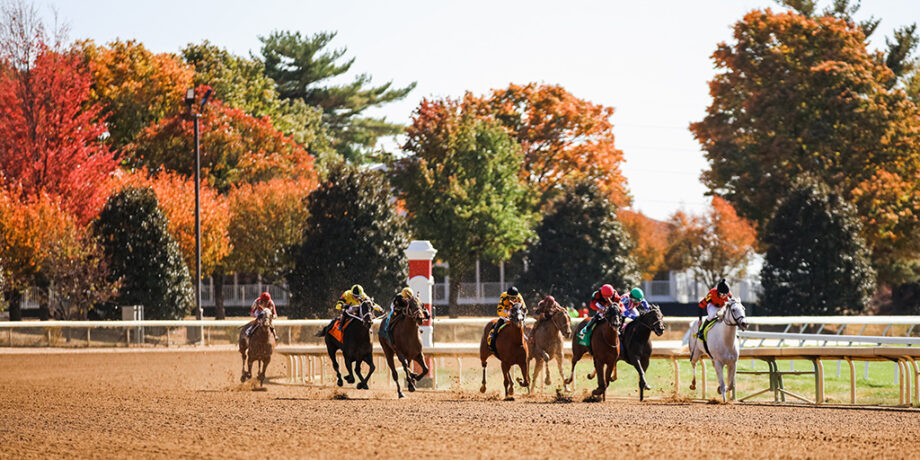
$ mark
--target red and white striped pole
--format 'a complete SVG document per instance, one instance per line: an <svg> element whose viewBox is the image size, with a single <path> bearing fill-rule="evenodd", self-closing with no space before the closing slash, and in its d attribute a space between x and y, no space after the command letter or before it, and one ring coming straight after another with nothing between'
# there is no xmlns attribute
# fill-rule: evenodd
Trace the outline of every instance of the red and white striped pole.
<svg viewBox="0 0 920 460"><path fill-rule="evenodd" d="M411 289L418 294L423 305L428 311L430 317L432 312L432 288L434 283L432 273L432 262L437 252L427 240L413 240L405 251L409 265L408 284ZM423 322L420 328L423 349L433 346L433 327L431 319ZM435 372L432 359L428 356L425 361L429 368L430 376ZM416 372L422 370L417 368Z"/></svg>

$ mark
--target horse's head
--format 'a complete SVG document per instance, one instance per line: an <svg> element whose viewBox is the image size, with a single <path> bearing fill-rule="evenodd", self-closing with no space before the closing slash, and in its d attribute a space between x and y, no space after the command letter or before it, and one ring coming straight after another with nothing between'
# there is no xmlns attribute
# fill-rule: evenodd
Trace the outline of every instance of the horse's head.
<svg viewBox="0 0 920 460"><path fill-rule="evenodd" d="M358 311L358 317L363 323L366 328L370 328L372 325L375 318L374 311L374 303L373 299L369 299L362 301Z"/></svg>
<svg viewBox="0 0 920 460"><path fill-rule="evenodd" d="M257 317L256 319L257 323L261 326L267 326L272 327L272 314L270 309L266 308L260 308L257 313Z"/></svg>
<svg viewBox="0 0 920 460"><path fill-rule="evenodd" d="M664 325L663 316L658 305L650 305L650 309L642 314L635 320L659 336L663 335L664 329Z"/></svg>
<svg viewBox="0 0 920 460"><path fill-rule="evenodd" d="M526 317L526 309L522 303L514 303L511 308L508 314L508 318L510 323L515 326L523 329L524 322Z"/></svg>
<svg viewBox="0 0 920 460"><path fill-rule="evenodd" d="M730 326L738 326L741 330L745 330L749 327L745 317L745 309L742 303L738 300L733 298L726 304L726 313L724 316L725 323Z"/></svg>
<svg viewBox="0 0 920 460"><path fill-rule="evenodd" d="M414 296L411 296L407 299L404 298L405 306L405 312L407 317L415 320L418 325L420 325L426 320L430 319L430 314L426 308L423 305L418 297Z"/></svg>
<svg viewBox="0 0 920 460"><path fill-rule="evenodd" d="M551 315L551 318L556 327L562 332L563 336L568 340L571 336L572 326L571 321L571 317L565 308L557 304L553 308Z"/></svg>

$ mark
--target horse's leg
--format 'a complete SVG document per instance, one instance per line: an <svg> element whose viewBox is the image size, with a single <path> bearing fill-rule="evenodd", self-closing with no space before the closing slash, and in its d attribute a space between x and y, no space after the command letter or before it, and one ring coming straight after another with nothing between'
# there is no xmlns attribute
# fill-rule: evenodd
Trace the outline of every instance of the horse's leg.
<svg viewBox="0 0 920 460"><path fill-rule="evenodd" d="M517 364L522 373L523 380L518 378L518 384L522 387L528 389L528 393L532 392L531 391L531 386L535 381L530 381L529 368L529 362L525 353L522 359L517 362Z"/></svg>
<svg viewBox="0 0 920 460"><path fill-rule="evenodd" d="M565 379L563 367L563 355L561 351L556 353L555 359L560 377L560 379L563 383L563 391L569 391L568 386L565 382Z"/></svg>
<svg viewBox="0 0 920 460"><path fill-rule="evenodd" d="M585 352L582 350L577 350L573 348L573 354L571 364L571 369L570 376L564 380L564 385L573 384L573 390L574 388L574 370L577 363L581 358ZM561 362L560 365L561 368Z"/></svg>
<svg viewBox="0 0 920 460"><path fill-rule="evenodd" d="M543 370L544 364L539 357L535 358L535 362L532 380L535 383L539 381L539 376L542 370Z"/></svg>
<svg viewBox="0 0 920 460"><path fill-rule="evenodd" d="M616 361L614 360L613 364L606 363L606 368L604 377L605 383L605 388L604 399L606 399L606 390L609 386L612 381L611 379L611 375L614 371L616 367Z"/></svg>
<svg viewBox="0 0 920 460"><path fill-rule="evenodd" d="M343 385L343 381L342 376L340 372L339 365L336 356L337 347L327 341L327 351L329 355L332 366L337 378L337 386L342 387Z"/></svg>
<svg viewBox="0 0 920 460"><path fill-rule="evenodd" d="M421 351L414 359L420 366L422 370L419 374L413 374L413 380L417 381L424 377L424 376L428 374L429 370L426 363L425 364L425 359L423 354Z"/></svg>
<svg viewBox="0 0 920 460"><path fill-rule="evenodd" d="M358 375L360 381L357 388L362 389L369 390L368 381L370 380L371 376L375 369L375 366L373 362L373 354L371 353L356 362L356 371ZM360 373L360 366L362 362L367 363L368 369L366 376L362 377Z"/></svg>
<svg viewBox="0 0 920 460"><path fill-rule="evenodd" d="M260 386L264 385L265 376L267 367L270 362L271 357L269 356L260 361L260 369L259 378Z"/></svg>
<svg viewBox="0 0 920 460"><path fill-rule="evenodd" d="M724 402L726 402L726 387L723 375L723 369L724 363L717 361L713 358L713 366L715 369L716 374L719 381L718 393L722 396Z"/></svg>
<svg viewBox="0 0 920 460"><path fill-rule="evenodd" d="M246 370L247 354L245 350L241 350L242 362L241 377L240 381L245 382L248 377L247 374Z"/></svg>
<svg viewBox="0 0 920 460"><path fill-rule="evenodd" d="M510 375L511 363L505 361L501 361L501 366L503 377L503 381L505 392L505 397L507 398L512 397L514 392L513 388L513 384Z"/></svg>
<svg viewBox="0 0 920 460"><path fill-rule="evenodd" d="M695 370L697 362L700 360L701 356L695 349L692 344L692 338L691 341L691 345L690 349L691 355L690 361L692 373L692 378L690 386L690 390L696 390L696 375Z"/></svg>
<svg viewBox="0 0 920 460"><path fill-rule="evenodd" d="M354 361L354 370L357 377L357 382L356 389L364 389L365 378L362 376L360 368L363 360L363 357Z"/></svg>
<svg viewBox="0 0 920 460"><path fill-rule="evenodd" d="M593 395L603 397L601 398L605 400L606 382L604 379L604 368L605 364L600 358L595 356L594 359L594 372L598 375L597 382L598 386L592 393Z"/></svg>
<svg viewBox="0 0 920 460"><path fill-rule="evenodd" d="M348 373L344 378L347 383L351 384L355 382L352 366L354 361L349 357L344 355L344 349L343 352L343 359L346 369Z"/></svg>
<svg viewBox="0 0 920 460"><path fill-rule="evenodd" d="M248 365L248 369L246 373L248 378L252 378L252 366L255 359L253 358L251 353L249 353L249 356L247 361Z"/></svg>
<svg viewBox="0 0 920 460"><path fill-rule="evenodd" d="M408 391L413 392L416 390L414 375L411 370L411 361L404 355L401 352L397 351L397 358L403 367L404 372L406 377L406 385Z"/></svg>
<svg viewBox="0 0 920 460"><path fill-rule="evenodd" d="M735 386L735 382L736 366L737 362L738 361L735 360L726 362L727 382L728 386L726 391L730 391L734 390Z"/></svg>
<svg viewBox="0 0 920 460"><path fill-rule="evenodd" d="M639 358L637 357L634 361L634 368L636 369L639 376L639 382L638 382L640 394L640 401L644 401L644 391L647 389L651 389L646 380L644 370Z"/></svg>
<svg viewBox="0 0 920 460"><path fill-rule="evenodd" d="M399 383L398 379L398 375L393 358L394 354L393 350L387 345L382 346L386 359L388 366L391 371L391 375L393 379L396 383L398 395L399 398L403 398L404 396Z"/></svg>

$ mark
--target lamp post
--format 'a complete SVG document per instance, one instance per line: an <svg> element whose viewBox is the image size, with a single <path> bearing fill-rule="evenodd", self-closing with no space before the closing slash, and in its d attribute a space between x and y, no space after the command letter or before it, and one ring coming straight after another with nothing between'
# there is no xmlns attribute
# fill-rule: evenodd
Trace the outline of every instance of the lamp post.
<svg viewBox="0 0 920 460"><path fill-rule="evenodd" d="M189 88L186 94L185 101L188 107L188 115L193 120L194 130L194 142L195 174L194 178L195 190L195 219L196 251L195 291L196 305L196 319L201 320L203 316L203 310L201 306L201 241L200 218L200 159L199 122L203 108L212 94L212 90L208 89L202 99L197 112L192 111L195 101L195 88Z"/></svg>

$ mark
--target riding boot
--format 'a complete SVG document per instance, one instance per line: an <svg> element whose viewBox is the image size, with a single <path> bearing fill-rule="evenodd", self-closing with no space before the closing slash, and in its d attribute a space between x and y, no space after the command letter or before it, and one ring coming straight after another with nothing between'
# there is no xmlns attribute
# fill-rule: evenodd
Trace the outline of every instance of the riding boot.
<svg viewBox="0 0 920 460"><path fill-rule="evenodd" d="M495 350L495 340L498 330L504 322L504 318L499 318L496 322L492 329L490 333L489 340L488 339L490 349L494 352Z"/></svg>
<svg viewBox="0 0 920 460"><path fill-rule="evenodd" d="M703 322L697 333L697 338L700 340L704 340L704 332L706 328L713 320L706 319Z"/></svg>

